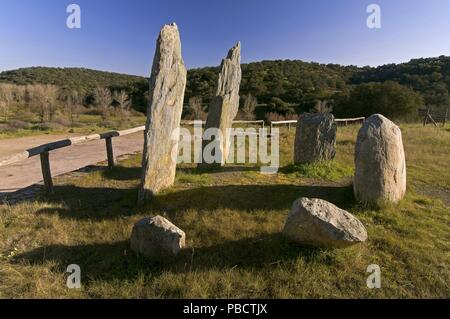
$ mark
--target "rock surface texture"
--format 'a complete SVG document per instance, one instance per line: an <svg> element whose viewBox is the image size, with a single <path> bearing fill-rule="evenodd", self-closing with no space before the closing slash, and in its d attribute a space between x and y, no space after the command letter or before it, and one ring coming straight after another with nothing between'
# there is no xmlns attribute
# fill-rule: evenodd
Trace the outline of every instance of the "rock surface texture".
<svg viewBox="0 0 450 319"><path fill-rule="evenodd" d="M339 208L333 204L321 199L300 198L294 202L293 206L287 219L283 231L283 235L287 238L295 242L303 245L330 248L344 248L367 240L367 232L364 226L358 219L348 212Z"/></svg>
<svg viewBox="0 0 450 319"><path fill-rule="evenodd" d="M406 169L405 156L402 139L402 134L400 128L387 118L379 114L375 114L366 119L358 134L355 150L355 163L354 192L357 199L364 204L375 205L398 202L404 197L406 190Z"/></svg>
<svg viewBox="0 0 450 319"><path fill-rule="evenodd" d="M161 29L157 44L150 80L149 97L143 156L141 185L139 191L138 200L141 204L163 189L172 185L175 179L176 165L176 160L172 154L173 150L178 150L178 139L172 139L172 134L174 130L180 127L187 73L181 53L180 35L176 24L166 25Z"/></svg>
<svg viewBox="0 0 450 319"><path fill-rule="evenodd" d="M332 160L335 156L336 152L335 148L336 142L336 138L337 126L334 120L334 116L330 113L308 113L302 115L299 120L297 126L295 142L294 162L300 164L312 163L327 160Z"/></svg>
<svg viewBox="0 0 450 319"><path fill-rule="evenodd" d="M177 255L185 246L185 233L166 219L160 216L156 216L154 217L148 217L141 220L134 225L131 237L131 249L137 253L147 257L157 257L166 255Z"/></svg>
<svg viewBox="0 0 450 319"><path fill-rule="evenodd" d="M218 140L220 151L220 156L216 154L220 159L220 163L212 163L215 165L224 165L228 156L230 145L230 138L227 134L227 129L232 127L232 123L238 113L239 103L239 92L242 74L241 69L241 45L239 41L229 52L226 58L222 62L215 95L211 102L205 127L205 129L214 128L218 128L223 135ZM204 145L210 143L211 141L204 140Z"/></svg>

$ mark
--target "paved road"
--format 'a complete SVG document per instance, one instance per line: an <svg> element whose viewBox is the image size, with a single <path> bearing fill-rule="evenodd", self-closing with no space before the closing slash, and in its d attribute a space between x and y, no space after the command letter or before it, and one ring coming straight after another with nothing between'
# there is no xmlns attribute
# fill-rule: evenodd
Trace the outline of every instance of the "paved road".
<svg viewBox="0 0 450 319"><path fill-rule="evenodd" d="M87 166L96 164L106 160L106 149L104 139L83 144L67 147L50 152L50 161L52 176L56 176L80 169ZM0 168L0 194L12 192L33 185L42 181L42 176L39 155L20 162ZM28 137L0 140L0 157L11 155L29 148L50 142L67 138L67 135L43 135L45 136ZM121 155L134 153L143 149L143 131L139 133L113 138L114 154L116 157Z"/></svg>

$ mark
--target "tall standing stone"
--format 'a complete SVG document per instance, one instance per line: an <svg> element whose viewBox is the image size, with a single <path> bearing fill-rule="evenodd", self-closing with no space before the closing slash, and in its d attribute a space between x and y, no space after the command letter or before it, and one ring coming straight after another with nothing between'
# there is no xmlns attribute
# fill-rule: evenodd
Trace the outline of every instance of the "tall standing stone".
<svg viewBox="0 0 450 319"><path fill-rule="evenodd" d="M366 119L358 134L355 151L355 163L354 192L357 199L366 204L377 205L390 202L395 203L399 201L404 197L406 190L406 169L405 156L402 139L402 134L400 128L387 118L379 114L375 114Z"/></svg>
<svg viewBox="0 0 450 319"><path fill-rule="evenodd" d="M228 156L230 145L230 138L227 134L227 129L232 128L232 123L238 112L239 106L239 91L241 80L241 45L239 41L228 53L227 57L221 62L221 71L219 75L215 96L212 100L210 105L207 119L205 129L214 128L219 129L222 134L221 139L218 140L220 152L220 156L216 154L217 158L221 159L220 163L214 163L224 165ZM204 144L205 145L212 141L205 141Z"/></svg>
<svg viewBox="0 0 450 319"><path fill-rule="evenodd" d="M296 132L294 158L294 162L299 164L312 163L327 160L332 160L335 156L336 152L335 148L336 142L336 138L337 126L335 122L334 117L331 113L307 113L302 115L298 121Z"/></svg>
<svg viewBox="0 0 450 319"><path fill-rule="evenodd" d="M180 127L187 73L181 53L181 43L177 24L166 25L161 29L157 43L150 80L149 99L142 166L142 175L138 198L140 203L150 199L155 194L161 190L172 185L175 179L176 167L176 159L172 159L172 151L178 149L178 139L171 139L173 131Z"/></svg>

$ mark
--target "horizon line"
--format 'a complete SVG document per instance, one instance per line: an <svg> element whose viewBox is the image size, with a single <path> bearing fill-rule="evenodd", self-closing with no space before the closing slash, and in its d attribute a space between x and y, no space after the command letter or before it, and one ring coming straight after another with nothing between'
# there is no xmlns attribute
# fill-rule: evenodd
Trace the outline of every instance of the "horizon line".
<svg viewBox="0 0 450 319"><path fill-rule="evenodd" d="M427 59L434 59L442 57L450 57L450 55L441 54L437 56L421 57L410 58L409 60L405 61L385 63L384 64L372 65L344 64L329 62L319 62L311 60L293 59L288 58L282 59L265 59L257 61L246 62L242 62L241 65L246 65L254 63L268 62L285 61L299 61L310 64L315 63L321 65L337 65L343 67L351 67L366 68L364 67L376 68L392 64L399 65L408 63L414 60ZM149 77L151 72L147 75L142 75L120 72L122 71L116 71L93 68L94 67L78 66L64 66L54 65L52 66L37 65L33 66L27 66L19 67L11 69L0 69L0 74L4 72L8 72L15 71L23 69L38 68L48 68L71 69L85 69L102 72L119 74L122 75L133 76L147 78ZM195 70L205 68L215 68L220 67L220 64L215 66L207 65L188 68L188 70Z"/></svg>

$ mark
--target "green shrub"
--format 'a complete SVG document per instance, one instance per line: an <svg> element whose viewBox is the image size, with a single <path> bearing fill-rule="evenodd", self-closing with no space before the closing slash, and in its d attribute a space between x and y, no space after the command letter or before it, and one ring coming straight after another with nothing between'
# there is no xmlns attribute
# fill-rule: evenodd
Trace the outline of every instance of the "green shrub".
<svg viewBox="0 0 450 319"><path fill-rule="evenodd" d="M367 117L375 113L379 113L392 119L410 119L417 116L417 109L423 106L423 99L421 95L410 88L391 81L387 81L383 83L367 83L358 85L346 94L340 94L336 96L336 104L334 113L338 117L351 117L362 116Z"/></svg>

